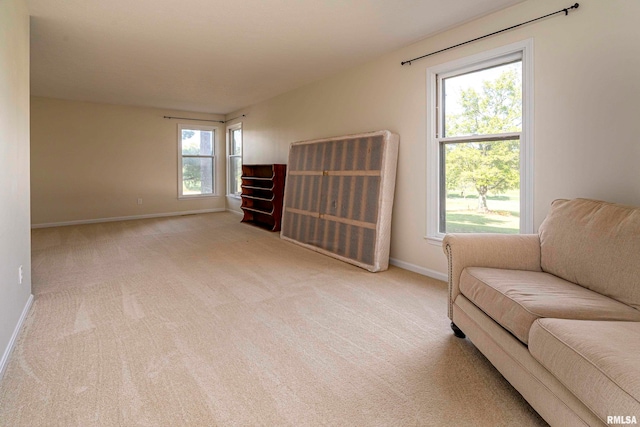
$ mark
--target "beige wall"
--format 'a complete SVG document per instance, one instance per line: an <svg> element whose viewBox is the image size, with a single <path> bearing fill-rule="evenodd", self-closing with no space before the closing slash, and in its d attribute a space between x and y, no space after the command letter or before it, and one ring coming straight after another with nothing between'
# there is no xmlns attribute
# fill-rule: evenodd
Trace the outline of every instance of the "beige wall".
<svg viewBox="0 0 640 427"><path fill-rule="evenodd" d="M0 4L0 376L5 364L12 336L18 325L22 313L29 299L31 291L30 255L29 142L29 16L25 0L2 0ZM23 265L23 284L19 283L19 266Z"/></svg>
<svg viewBox="0 0 640 427"><path fill-rule="evenodd" d="M637 117L640 105L640 25L636 22L640 12L638 0L582 1L578 10L567 16L560 15L401 67L402 61L504 28L567 7L567 1L538 0L523 3L383 56L374 61L231 114L246 113L247 117L243 119L245 163L286 162L289 142L382 129L388 129L400 135L400 150L392 231L391 257L414 270L443 277L446 271L446 261L441 248L425 241L426 227L426 71L428 67L487 50L530 38L534 40L535 93L534 104L534 221L536 229L547 213L550 202L556 198L589 197L640 205L640 121Z"/></svg>
<svg viewBox="0 0 640 427"><path fill-rule="evenodd" d="M217 123L164 119L163 116L193 117L202 119L221 120L222 116L207 114L70 101L49 98L31 97L31 151L32 221L34 225L113 218L208 210L225 208L225 126ZM216 186L220 196L178 201L177 123L217 126L217 161ZM137 204L137 198L142 198L142 205Z"/></svg>

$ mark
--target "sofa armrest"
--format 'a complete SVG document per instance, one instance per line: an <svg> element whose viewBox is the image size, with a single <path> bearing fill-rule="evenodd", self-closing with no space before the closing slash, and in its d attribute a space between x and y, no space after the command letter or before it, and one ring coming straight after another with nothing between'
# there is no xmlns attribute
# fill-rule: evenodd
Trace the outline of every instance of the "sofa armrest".
<svg viewBox="0 0 640 427"><path fill-rule="evenodd" d="M467 267L479 267L498 268L518 270L541 271L540 239L538 234L527 234L511 235L487 233L455 233L447 234L443 240L443 249L448 259L448 273L449 299L448 316L452 319L452 304L459 292L459 284L462 271Z"/></svg>

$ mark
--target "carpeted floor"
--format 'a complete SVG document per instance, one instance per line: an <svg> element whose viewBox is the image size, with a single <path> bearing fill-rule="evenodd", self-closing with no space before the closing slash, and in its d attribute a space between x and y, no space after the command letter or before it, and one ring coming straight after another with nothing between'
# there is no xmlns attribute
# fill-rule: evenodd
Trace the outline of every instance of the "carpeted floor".
<svg viewBox="0 0 640 427"><path fill-rule="evenodd" d="M383 273L372 273L280 240L277 235L239 222L239 217L232 212L32 230L33 305L0 385L0 426L282 426L481 426L546 425L468 340L453 337L446 314L446 284L394 267Z"/></svg>

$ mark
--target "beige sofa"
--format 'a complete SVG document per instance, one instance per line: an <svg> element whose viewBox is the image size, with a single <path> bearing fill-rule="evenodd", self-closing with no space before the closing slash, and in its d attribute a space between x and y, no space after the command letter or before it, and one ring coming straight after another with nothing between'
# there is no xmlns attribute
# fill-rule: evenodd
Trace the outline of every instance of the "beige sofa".
<svg viewBox="0 0 640 427"><path fill-rule="evenodd" d="M465 334L544 419L553 426L640 425L640 209L587 199L556 200L536 235L448 234L442 244L449 261L449 315L456 336L464 338Z"/></svg>

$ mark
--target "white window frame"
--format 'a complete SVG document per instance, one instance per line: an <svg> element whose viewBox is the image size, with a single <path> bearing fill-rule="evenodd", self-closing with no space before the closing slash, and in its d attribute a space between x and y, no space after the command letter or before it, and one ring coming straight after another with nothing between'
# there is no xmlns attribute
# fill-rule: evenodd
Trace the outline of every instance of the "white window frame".
<svg viewBox="0 0 640 427"><path fill-rule="evenodd" d="M533 163L534 159L533 146L533 95L534 91L533 64L533 39L526 40L435 66L427 69L427 207L427 233L425 237L430 243L441 245L445 233L439 232L440 210L440 192L441 168L440 140L438 136L439 127L441 122L437 112L438 98L438 76L449 75L455 75L497 65L504 62L508 62L510 56L521 55L522 61L522 129L519 134L520 142L520 234L533 233Z"/></svg>
<svg viewBox="0 0 640 427"><path fill-rule="evenodd" d="M218 127L212 126L195 125L187 124L178 124L177 139L178 163L178 180L177 184L178 192L178 199L182 200L198 198L214 197L218 196L216 175L217 171L217 167L216 163L217 159L217 141ZM212 159L212 194L191 194L187 195L183 194L183 157L204 157ZM183 156L182 151L182 130L187 130L212 131L212 156Z"/></svg>
<svg viewBox="0 0 640 427"><path fill-rule="evenodd" d="M241 122L231 125L226 128L227 148L227 196L236 198L240 199L240 193L233 193L231 190L231 164L232 158L240 157L241 161L241 166L243 161L244 139L243 130ZM231 150L232 138L231 136L232 132L240 129L241 133L241 149L239 155L233 155Z"/></svg>

